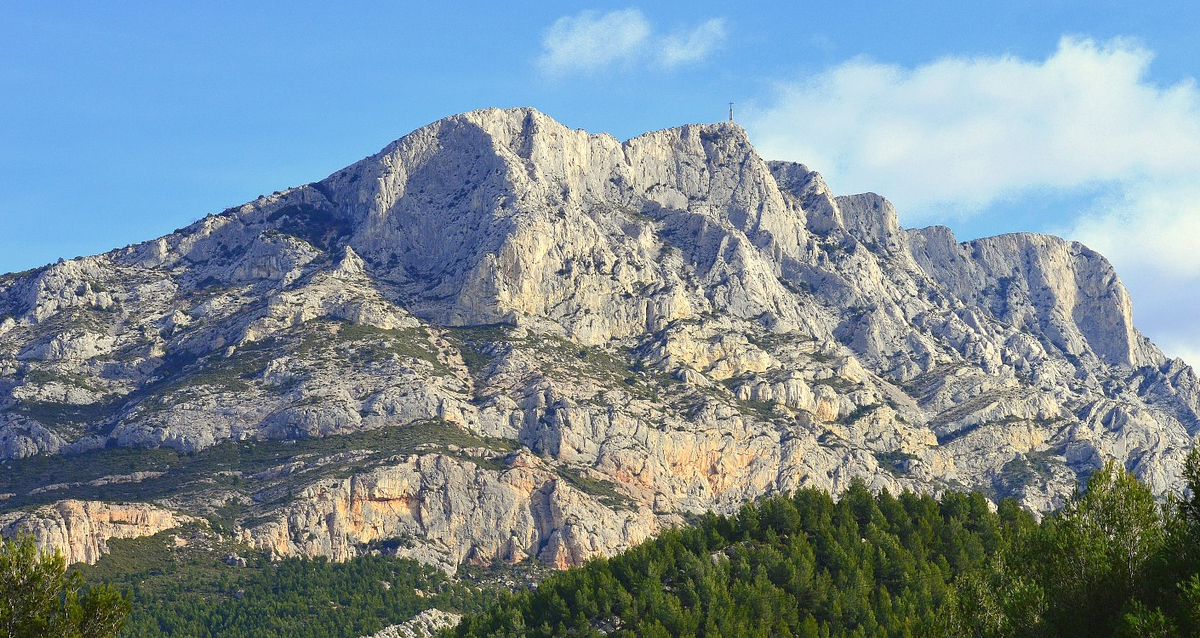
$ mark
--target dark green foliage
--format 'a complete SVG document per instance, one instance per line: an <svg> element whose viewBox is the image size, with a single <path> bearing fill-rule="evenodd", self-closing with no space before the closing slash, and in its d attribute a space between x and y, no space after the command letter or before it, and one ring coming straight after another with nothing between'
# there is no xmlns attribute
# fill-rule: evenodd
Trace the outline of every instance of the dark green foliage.
<svg viewBox="0 0 1200 638"><path fill-rule="evenodd" d="M837 503L817 490L803 490L791 498L779 497L746 506L735 519L709 515L694 527L668 531L657 539L609 560L598 560L545 580L536 591L510 594L484 613L466 618L453 636L562 636L874 636L943 635L957 601L952 580L957 575L984 567L1003 546L1006 528L1033 525L1031 517L1014 507L992 514L983 496L954 494L940 501L912 494L874 496L860 483L853 485Z"/></svg>
<svg viewBox="0 0 1200 638"><path fill-rule="evenodd" d="M341 323L337 338L343 345L333 350L337 355L359 366L365 366L395 357L420 360L430 365L438 376L454 374L439 357L438 348L431 342L429 333L422 328L386 329L365 325Z"/></svg>
<svg viewBox="0 0 1200 638"><path fill-rule="evenodd" d="M1194 495L1187 501L1168 500L1165 506L1156 502L1150 490L1122 468L1110 463L1090 476L1086 490L1073 496L1061 510L1046 517L1038 526L1025 525L1004 531L1009 541L984 568L965 575L958 581L959 603L951 635L994 638L1036 636L1071 637L1146 636L1179 637L1200 635L1200 517L1200 503ZM1200 453L1193 451L1189 458L1187 475L1190 494L1200 493ZM1012 501L1001 506L1001 517Z"/></svg>
<svg viewBox="0 0 1200 638"><path fill-rule="evenodd" d="M875 496L856 483L837 502L822 492L804 489L791 498L778 497L745 507L735 519L709 515L694 527L666 532L661 537L609 560L598 560L548 579L534 591L506 595L485 613L469 617L448 636L832 636L1055 637L1182 637L1200 635L1200 452L1193 452L1186 467L1191 496L1159 505L1148 488L1123 469L1110 464L1092 475L1086 489L1039 523L1012 500L1004 500L994 513L980 494L949 493L938 499L911 494ZM1039 458L1021 460L1032 466Z"/></svg>
<svg viewBox="0 0 1200 638"><path fill-rule="evenodd" d="M869 404L856 407L851 413L839 419L838 422L845 424L852 424L874 412L881 407L881 404Z"/></svg>
<svg viewBox="0 0 1200 638"><path fill-rule="evenodd" d="M600 559L545 579L537 589L500 594L498 602L479 612L486 590L456 584L430 568L382 557L364 557L339 566L322 561L253 562L246 569L217 565L212 557L181 560L159 540L110 541L114 552L85 573L94 581L112 581L131 589L136 608L124 635L258 636L363 635L431 606L477 612L445 636L928 636L998 638L1025 636L1179 637L1200 635L1200 453L1193 452L1186 467L1190 495L1161 504L1127 471L1111 464L1091 475L1087 488L1040 522L1010 499L993 511L981 494L950 493L940 496L873 494L857 482L836 501L826 493L810 489L745 506L736 518L709 515L611 559ZM569 471L564 477L596 492L610 486ZM236 452L256 459L260 453L249 447Z"/></svg>
<svg viewBox="0 0 1200 638"><path fill-rule="evenodd" d="M34 401L23 401L11 409L12 413L28 416L43 425L53 428L60 428L72 426L84 426L102 421L112 415L114 407L110 404L102 402L92 404L78 405L61 403Z"/></svg>
<svg viewBox="0 0 1200 638"><path fill-rule="evenodd" d="M94 566L80 569L89 581L104 579L129 590L135 608L120 635L127 637L157 636L304 637L356 637L376 632L389 624L401 622L430 607L463 611L479 609L490 597L485 590L455 583L437 569L409 560L367 555L345 563L292 559L273 563L262 557L252 558L246 567L232 567L221 563L213 553L171 547L167 532L152 538L110 542L114 551Z"/></svg>
<svg viewBox="0 0 1200 638"><path fill-rule="evenodd" d="M0 540L0 635L18 638L103 638L116 635L130 609L130 602L108 585L85 586L78 572L67 573L62 553L40 554L31 538L25 537L14 540Z"/></svg>
<svg viewBox="0 0 1200 638"><path fill-rule="evenodd" d="M472 375L480 377L493 360L495 352L507 344L523 340L514 336L511 325L504 324L493 324L464 328L456 328L450 331L449 338L456 346L465 364Z"/></svg>

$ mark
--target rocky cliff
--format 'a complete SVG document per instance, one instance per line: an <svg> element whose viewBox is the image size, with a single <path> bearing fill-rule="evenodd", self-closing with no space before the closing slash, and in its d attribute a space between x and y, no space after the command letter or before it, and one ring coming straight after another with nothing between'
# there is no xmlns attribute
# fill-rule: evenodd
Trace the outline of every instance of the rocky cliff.
<svg viewBox="0 0 1200 638"><path fill-rule="evenodd" d="M0 533L6 538L22 535L30 535L40 547L60 549L68 564L81 562L94 563L107 551L107 540L114 538L135 538L153 535L190 521L189 517L176 515L163 509L145 504L117 504L87 501L65 500L27 512L11 512L0 515Z"/></svg>
<svg viewBox="0 0 1200 638"><path fill-rule="evenodd" d="M947 228L902 229L891 204L873 193L838 198L805 165L763 161L733 123L683 126L627 140L569 129L533 109L489 109L438 120L319 182L276 192L153 241L0 278L0 455L7 460L7 507L31 507L83 493L97 499L129 498L230 523L245 542L281 555L346 557L380 548L443 565L534 557L559 566L610 553L705 510L729 511L763 494L814 485L837 492L855 478L891 491L973 488L1041 510L1053 507L1106 458L1116 458L1161 493L1180 488L1181 463L1200 424L1200 387L1191 368L1165 356L1135 329L1129 297L1107 260L1084 246L1045 235L1015 234L960 243ZM116 492L86 486L119 470L162 473ZM36 478L55 459L73 469L63 489L39 493Z"/></svg>
<svg viewBox="0 0 1200 638"><path fill-rule="evenodd" d="M422 638L434 635L443 629L456 626L461 619L461 615L443 611L432 608L422 612L406 622L396 625L392 625L372 635L362 638Z"/></svg>

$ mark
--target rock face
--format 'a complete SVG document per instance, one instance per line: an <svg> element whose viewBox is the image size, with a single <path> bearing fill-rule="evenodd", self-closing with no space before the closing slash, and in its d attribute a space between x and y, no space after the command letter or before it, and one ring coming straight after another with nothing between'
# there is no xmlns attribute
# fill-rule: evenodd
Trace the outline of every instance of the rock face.
<svg viewBox="0 0 1200 638"><path fill-rule="evenodd" d="M959 243L947 228L902 229L891 204L873 193L838 198L804 165L762 161L736 124L690 125L625 140L569 129L532 109L488 110L441 119L321 181L257 199L150 242L0 278L0 457L9 459L11 507L43 504L25 482L36 455L58 455L86 471L53 496L58 499L112 471L109 461L127 447L178 450L178 461L135 462L120 473L158 471L138 497L199 516L232 515L243 541L277 554L344 558L379 547L441 565L535 558L561 566L617 551L692 513L729 510L764 494L813 485L837 492L857 478L880 490L974 488L1042 510L1053 507L1106 458L1116 458L1161 494L1181 488L1181 463L1200 425L1200 386L1192 369L1165 356L1134 327L1129 296L1106 259L1076 242L1020 233ZM222 471L182 481L191 467Z"/></svg>
<svg viewBox="0 0 1200 638"><path fill-rule="evenodd" d="M442 455L410 456L397 463L346 479L321 481L306 488L277 520L243 531L244 541L279 556L320 555L342 560L356 556L360 547L396 538L408 540L395 548L395 553L452 569L463 562L489 563L497 558L514 562L533 556L559 568L581 563L591 556L612 554L631 543L643 541L659 528L657 519L647 510L615 511L552 472L537 458L523 452L508 461L508 468L501 472L483 470L473 462ZM417 545L410 539L426 539Z"/></svg>
<svg viewBox="0 0 1200 638"><path fill-rule="evenodd" d="M61 550L68 564L80 562L94 564L107 550L107 540L114 538L135 538L149 536L190 521L189 517L176 515L163 509L144 504L116 504L87 501L65 500L27 512L11 512L0 516L0 533L6 538L24 534L30 535L40 547Z"/></svg>
<svg viewBox="0 0 1200 638"><path fill-rule="evenodd" d="M443 611L435 608L431 608L422 612L408 621L400 624L387 627L379 632L365 638L424 638L433 636L443 629L456 626L461 620L462 616L458 614Z"/></svg>

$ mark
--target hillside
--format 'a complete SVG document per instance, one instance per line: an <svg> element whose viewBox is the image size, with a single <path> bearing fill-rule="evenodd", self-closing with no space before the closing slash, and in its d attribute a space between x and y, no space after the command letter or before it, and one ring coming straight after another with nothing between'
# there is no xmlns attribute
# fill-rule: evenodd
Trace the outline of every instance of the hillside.
<svg viewBox="0 0 1200 638"><path fill-rule="evenodd" d="M1085 492L1072 495L1064 506L1039 521L1009 498L994 511L982 495L950 492L938 499L912 494L871 493L857 481L836 500L813 488L748 504L734 517L709 516L695 526L674 530L610 559L599 559L547 578L536 589L504 594L484 611L469 615L439 636L480 637L488 636L747 637L861 638L866 637L1084 638L1196 636L1200 626L1195 607L1200 597L1200 504L1196 497L1162 508L1147 487L1111 463L1091 475ZM1200 491L1200 455L1189 459L1189 491Z"/></svg>
<svg viewBox="0 0 1200 638"><path fill-rule="evenodd" d="M28 530L75 561L95 562L112 538L142 537L198 520L269 556L347 559L376 549L443 567L536 559L559 568L622 550L704 511L732 512L756 497L811 487L839 493L857 478L874 490L933 492L967 487L1042 511L1056 506L1107 458L1115 458L1159 494L1182 487L1182 462L1200 425L1200 386L1192 369L1161 352L1135 328L1129 296L1106 259L1076 242L1021 233L958 243L947 228L902 229L889 202L873 193L838 198L805 165L763 161L736 124L690 125L620 140L567 128L533 109L489 110L454 116L423 127L324 180L259 198L152 241L0 278L0 485L3 534Z"/></svg>

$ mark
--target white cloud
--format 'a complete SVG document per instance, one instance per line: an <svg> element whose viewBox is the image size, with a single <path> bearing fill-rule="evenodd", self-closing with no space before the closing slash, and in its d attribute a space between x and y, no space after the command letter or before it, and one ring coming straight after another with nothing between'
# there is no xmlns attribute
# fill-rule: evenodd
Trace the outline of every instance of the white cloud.
<svg viewBox="0 0 1200 638"><path fill-rule="evenodd" d="M622 64L650 63L669 70L680 66L701 62L709 57L722 43L726 34L724 20L711 19L694 28L663 36L658 35L640 9L630 8L602 14L592 11L584 11L574 16L561 17L552 24L543 37L543 52L537 63L547 74L560 75L572 72L594 73Z"/></svg>
<svg viewBox="0 0 1200 638"><path fill-rule="evenodd" d="M778 100L746 121L760 150L769 156L805 161L824 172L837 190L874 190L885 193L911 214L956 210L969 212L1033 187L1074 188L1100 181L1125 181L1149 175L1195 175L1200 167L1200 94L1191 80L1161 89L1144 79L1152 54L1128 40L1115 40L1106 44L1066 37L1046 61L1030 61L1012 57L946 58L912 69L861 60L849 61L814 77L780 86Z"/></svg>
<svg viewBox="0 0 1200 638"><path fill-rule="evenodd" d="M1093 209L1075 220L1063 233L1089 245L1122 267L1157 271L1162 276L1200 281L1200 182L1146 180L1127 185L1119 197L1097 202ZM1200 288L1194 288L1191 296L1200 301Z"/></svg>
<svg viewBox="0 0 1200 638"><path fill-rule="evenodd" d="M752 112L745 122L759 150L768 157L801 161L822 172L836 192L876 191L894 200L905 224L945 222L983 212L991 204L1052 191L1081 200L1080 210L1065 211L1057 223L1065 236L1083 241L1109 257L1133 295L1137 323L1169 353L1200 364L1200 255L1200 92L1191 78L1163 87L1146 78L1153 54L1133 41L1119 39L1103 43L1068 36L1045 61L1012 57L948 57L911 69L859 59L848 61L817 75L780 85L773 102ZM1086 193L1110 193L1089 203Z"/></svg>
<svg viewBox="0 0 1200 638"><path fill-rule="evenodd" d="M1127 185L1119 196L1096 203L1093 209L1074 220L1060 234L1079 240L1102 253L1114 264L1133 297L1136 323L1169 355L1182 357L1193 365L1200 366L1200 267L1200 182L1147 180Z"/></svg>
<svg viewBox="0 0 1200 638"><path fill-rule="evenodd" d="M599 15L594 11L584 11L576 16L559 18L548 30L543 39L544 54L539 60L542 68L552 73L562 73L570 71L593 71L602 69L624 60L632 59L640 53L652 33L650 24L638 9L626 9Z"/></svg>
<svg viewBox="0 0 1200 638"><path fill-rule="evenodd" d="M701 62L722 44L726 36L726 29L723 19L710 19L692 30L667 36L663 41L659 53L659 61L665 68L673 68L683 65Z"/></svg>

